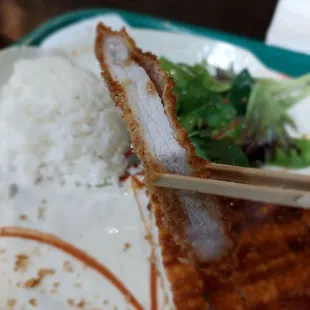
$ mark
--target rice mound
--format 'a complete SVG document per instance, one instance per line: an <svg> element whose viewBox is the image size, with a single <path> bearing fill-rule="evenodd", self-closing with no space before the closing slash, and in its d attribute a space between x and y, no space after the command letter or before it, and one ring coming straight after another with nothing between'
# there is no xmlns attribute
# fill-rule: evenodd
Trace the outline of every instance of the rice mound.
<svg viewBox="0 0 310 310"><path fill-rule="evenodd" d="M31 60L21 60L15 64L13 73L8 81L2 88L0 95L0 175L2 179L7 175L15 173L20 181L33 181L37 179L57 179L61 181L93 185L91 186L117 182L127 165L124 153L129 147L129 138L119 111L114 105L107 89L100 78L76 66L67 59L59 56L50 56Z"/></svg>

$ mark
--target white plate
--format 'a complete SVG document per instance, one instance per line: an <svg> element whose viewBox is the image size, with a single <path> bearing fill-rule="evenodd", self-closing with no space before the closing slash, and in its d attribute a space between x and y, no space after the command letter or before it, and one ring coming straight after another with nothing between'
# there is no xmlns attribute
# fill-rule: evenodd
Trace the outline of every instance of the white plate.
<svg viewBox="0 0 310 310"><path fill-rule="evenodd" d="M65 188L54 185L46 185L39 189L32 186L22 185L19 192L12 200L3 198L7 193L8 187L2 188L2 199L0 213L0 225L14 225L28 227L55 234L93 256L108 267L136 297L145 309L150 309L150 244L145 239L146 231L128 181L121 190L116 192L109 188L87 190L82 188ZM6 249L6 253L0 254L1 267L0 274L3 285L0 291L0 307L6 308L8 298L17 300L16 310L23 306L27 309L34 309L28 303L29 298L36 298L39 309L69 309L68 299L72 299L77 303L82 297L87 303L84 309L133 309L119 292L103 277L57 249L23 240L0 238L0 249ZM180 61L192 64L203 59L216 66L227 69L232 65L238 71L246 67L254 76L281 77L278 73L273 72L260 63L252 54L240 48L218 41L202 37L162 32L160 31L128 28L129 32L136 41L139 46L158 55L167 57L173 61ZM93 52L93 48L96 23L100 20L117 29L125 23L117 16L112 15L87 20L62 29L44 40L41 47L48 52L52 48L61 48L81 66L99 75L99 67ZM162 268L159 252L157 250L157 263L160 273L158 284L159 309L173 309L169 287ZM38 268L51 268L55 270L55 274L46 278L38 287L26 290L16 284L35 276ZM308 123L309 105L306 101L292 112L302 132L309 135L310 127ZM13 272L15 257L19 253L24 253L30 256L30 266L26 273ZM146 207L149 199L140 191L141 204L144 216L148 219L149 215ZM65 272L62 267L67 259L73 265L73 272ZM40 206L46 208L44 221L38 214ZM54 293L52 284L59 281L60 287ZM149 220L150 229L156 233L152 219ZM167 304L162 304L166 294L169 296ZM27 215L27 220L20 220L20 214ZM123 250L126 243L132 245L127 251ZM43 205L44 200L48 201Z"/></svg>

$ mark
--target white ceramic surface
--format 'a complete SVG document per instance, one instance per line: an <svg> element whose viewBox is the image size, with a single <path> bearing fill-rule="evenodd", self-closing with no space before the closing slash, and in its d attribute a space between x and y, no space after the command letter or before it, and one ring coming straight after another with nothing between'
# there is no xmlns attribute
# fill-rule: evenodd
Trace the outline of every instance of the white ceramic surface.
<svg viewBox="0 0 310 310"><path fill-rule="evenodd" d="M66 185L62 186L53 182L37 185L19 183L7 176L0 179L0 227L14 226L28 228L52 234L86 252L103 264L127 287L145 309L150 309L150 293L151 245L146 236L150 230L152 236L157 236L154 220L147 209L148 201L144 190L137 190L135 196L130 179L120 187L86 188ZM22 239L5 238L0 238L0 309L34 309L29 301L34 298L38 309L46 310L78 308L79 303L85 301L84 309L134 309L120 292L100 274L85 266L78 260L53 247ZM50 48L46 49L29 47L13 47L0 52L0 61L2 68L0 76L1 86L12 72L14 62L19 59L31 59L48 54L64 54L58 49ZM161 262L160 251L156 246L155 255L159 275L157 279L157 298L159 307L164 310L173 309L169 287ZM37 272L41 269L51 269L55 273L44 278L40 285L27 289L23 287L28 280L37 279ZM25 271L15 270L17 258L20 254L28 256L29 263ZM17 194L10 198L10 186L17 183ZM72 266L72 272L65 269L66 261ZM14 307L8 308L14 302ZM72 306L72 301L76 307Z"/></svg>
<svg viewBox="0 0 310 310"><path fill-rule="evenodd" d="M113 273L117 275L137 298L146 310L150 310L150 244L145 239L146 230L129 182L125 183L123 188L116 190L110 187L97 189L70 188L48 183L40 187L27 184L20 184L18 194L13 198L8 198L9 183L7 179L0 189L0 226L6 225L27 227L55 234L93 256L106 265ZM30 241L4 238L0 238L0 274L2 287L0 291L0 309L7 309L7 299L16 299L16 309L34 309L27 301L31 298L36 298L38 310L70 309L68 301L72 298L76 303L82 298L87 302L84 309L133 309L119 292L103 277L57 249ZM140 47L161 56L165 56L174 61L180 61L192 64L203 59L216 66L226 69L232 65L237 70L247 67L256 76L280 77L278 74L267 69L252 55L246 51L228 44L201 37L148 30L129 28L129 32ZM55 48L63 50L79 65L99 75L99 67L93 53L94 31L96 23L100 20L119 30L124 23L119 17L111 15L88 20L63 29L48 37L42 44L43 53ZM157 265L160 271L158 286L159 309L173 309L169 287L163 271L159 252L157 248ZM46 277L40 285L32 289L26 289L18 286L30 278L36 277L36 273L39 268L51 268L55 270L55 275ZM304 102L292 112L304 134L310 132L307 117L309 113L309 104ZM30 265L26 273L14 272L15 256L22 252L30 257ZM144 215L156 237L156 229L146 207L149 201L142 190L139 194ZM65 260L69 260L73 268L73 272L66 272L63 268ZM7 62L7 74L10 73L12 60L19 58L17 54ZM53 292L53 284L59 281L61 285ZM168 303L162 306L165 294L168 294ZM124 252L124 247L127 242L132 246ZM44 217L39 215L44 207Z"/></svg>

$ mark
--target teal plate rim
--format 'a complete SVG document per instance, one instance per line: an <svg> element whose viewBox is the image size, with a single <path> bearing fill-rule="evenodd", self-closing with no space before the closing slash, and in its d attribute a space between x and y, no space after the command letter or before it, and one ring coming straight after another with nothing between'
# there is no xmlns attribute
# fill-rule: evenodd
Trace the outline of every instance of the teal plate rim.
<svg viewBox="0 0 310 310"><path fill-rule="evenodd" d="M70 12L53 18L39 26L27 35L19 40L13 45L28 45L37 46L48 36L54 32L62 28L88 18L94 17L99 15L112 14L117 14L123 18L127 23L134 27L162 30L166 31L187 33L194 34L219 40L245 48L251 52L263 63L268 67L279 72L292 76L298 76L310 72L310 56L305 54L295 52L280 48L268 46L260 42L226 33L201 27L150 16L116 9L92 9L88 10L82 10Z"/></svg>

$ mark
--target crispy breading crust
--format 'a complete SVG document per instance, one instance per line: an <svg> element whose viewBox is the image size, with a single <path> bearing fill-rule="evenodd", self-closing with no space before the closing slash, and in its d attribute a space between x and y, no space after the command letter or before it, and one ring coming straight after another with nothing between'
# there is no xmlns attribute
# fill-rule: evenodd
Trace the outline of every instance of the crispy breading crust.
<svg viewBox="0 0 310 310"><path fill-rule="evenodd" d="M115 103L122 110L122 116L126 122L128 127L133 148L137 155L143 162L146 176L150 176L155 172L164 172L164 170L156 161L148 151L142 138L141 132L143 132L139 123L132 114L126 93L122 85L118 82L114 81L108 69L103 56L103 41L106 36L116 35L120 36L125 40L130 49L130 58L128 62L133 61L141 66L147 73L154 85L164 105L165 111L169 118L170 124L177 136L176 137L179 144L187 150L188 162L193 169L193 175L206 178L210 175L207 168L209 162L196 156L195 150L185 130L179 124L176 117L175 105L176 99L173 91L174 83L172 79L165 71L161 69L160 64L156 56L148 52L144 53L141 49L137 48L136 44L128 35L124 28L118 32L112 30L101 23L97 25L97 34L95 44L95 52L102 69L102 76L106 82ZM187 218L180 203L175 190L162 188L149 188L150 192L156 196L161 203L165 206L163 209L165 220L176 241L188 254L194 260L195 260L191 245L186 242L185 234L183 230L187 222ZM223 210L220 210L219 214L224 214ZM220 217L214 219L221 221Z"/></svg>
<svg viewBox="0 0 310 310"><path fill-rule="evenodd" d="M236 249L228 256L217 262L212 262L199 266L199 273L203 277L206 289L210 297L211 303L215 309L223 310L246 309L278 310L282 309L293 310L310 309L310 212L305 210L239 200L223 199L223 204L231 207L230 219L233 224L231 229L238 241Z"/></svg>

